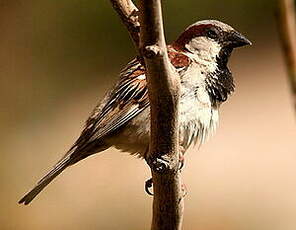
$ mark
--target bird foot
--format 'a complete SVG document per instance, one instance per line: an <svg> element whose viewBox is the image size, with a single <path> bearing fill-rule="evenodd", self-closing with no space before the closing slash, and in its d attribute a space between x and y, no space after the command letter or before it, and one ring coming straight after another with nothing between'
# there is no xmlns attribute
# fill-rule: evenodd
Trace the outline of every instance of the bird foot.
<svg viewBox="0 0 296 230"><path fill-rule="evenodd" d="M165 156L161 156L156 158L151 158L147 160L147 162L150 167L154 172L161 173L165 173L170 167L170 163L168 159L167 160Z"/></svg>

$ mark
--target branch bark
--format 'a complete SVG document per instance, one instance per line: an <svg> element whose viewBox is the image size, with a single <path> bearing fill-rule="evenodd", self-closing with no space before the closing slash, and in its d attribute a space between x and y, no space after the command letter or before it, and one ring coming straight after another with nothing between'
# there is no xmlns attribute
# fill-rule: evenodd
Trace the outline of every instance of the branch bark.
<svg viewBox="0 0 296 230"><path fill-rule="evenodd" d="M180 230L182 226L183 208L183 196L181 186L181 179L179 169L179 134L178 121L179 89L180 85L179 78L169 60L164 36L161 6L161 0L140 0L140 24L137 15L138 10L130 0L110 0L113 6L126 26L140 55L144 58L147 79L150 104L151 125L149 153L146 160L151 169L154 193L153 207L152 230ZM138 29L140 26L140 40Z"/></svg>
<svg viewBox="0 0 296 230"><path fill-rule="evenodd" d="M154 195L153 207L152 230L177 230L181 229L183 208L183 195L181 191L181 180L179 170L179 143L178 112L179 88L180 84L179 79L169 61L166 46L163 29L162 13L160 0L140 0L140 22L141 26L140 33L140 50L144 58L148 83L148 89L150 104L151 125L150 138L150 148L147 160L152 172L152 176Z"/></svg>
<svg viewBox="0 0 296 230"><path fill-rule="evenodd" d="M278 25L280 34L281 42L287 67L289 80L292 93L293 100L295 112L296 110L296 38L295 7L294 0L278 0Z"/></svg>

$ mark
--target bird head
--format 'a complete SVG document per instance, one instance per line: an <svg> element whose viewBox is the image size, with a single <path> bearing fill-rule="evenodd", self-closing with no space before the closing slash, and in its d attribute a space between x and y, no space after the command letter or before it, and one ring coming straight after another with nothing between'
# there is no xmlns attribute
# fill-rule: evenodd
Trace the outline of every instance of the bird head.
<svg viewBox="0 0 296 230"><path fill-rule="evenodd" d="M247 38L237 31L230 26L226 24L216 20L202 20L204 21L199 21L189 26L178 38L172 45L176 49L191 54L194 58L194 56L200 60L209 61L219 61L223 64L227 64L228 59L233 49L239 47L252 44Z"/></svg>

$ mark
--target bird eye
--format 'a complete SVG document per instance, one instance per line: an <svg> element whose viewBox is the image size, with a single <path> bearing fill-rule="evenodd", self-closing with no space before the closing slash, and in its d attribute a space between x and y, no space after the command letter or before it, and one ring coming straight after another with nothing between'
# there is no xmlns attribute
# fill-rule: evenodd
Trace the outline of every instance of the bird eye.
<svg viewBox="0 0 296 230"><path fill-rule="evenodd" d="M218 35L217 31L213 29L209 29L207 32L207 36L210 38L215 39L219 36Z"/></svg>

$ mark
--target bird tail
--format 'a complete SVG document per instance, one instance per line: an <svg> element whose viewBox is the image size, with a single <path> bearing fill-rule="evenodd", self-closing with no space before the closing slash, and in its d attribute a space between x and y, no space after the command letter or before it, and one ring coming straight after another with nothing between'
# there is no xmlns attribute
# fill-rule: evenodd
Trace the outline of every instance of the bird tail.
<svg viewBox="0 0 296 230"><path fill-rule="evenodd" d="M68 154L63 158L54 166L52 170L47 173L37 184L34 188L25 195L18 203L20 204L24 203L26 205L30 203L47 185L65 169L69 166L73 164L73 158L71 158L71 154Z"/></svg>

